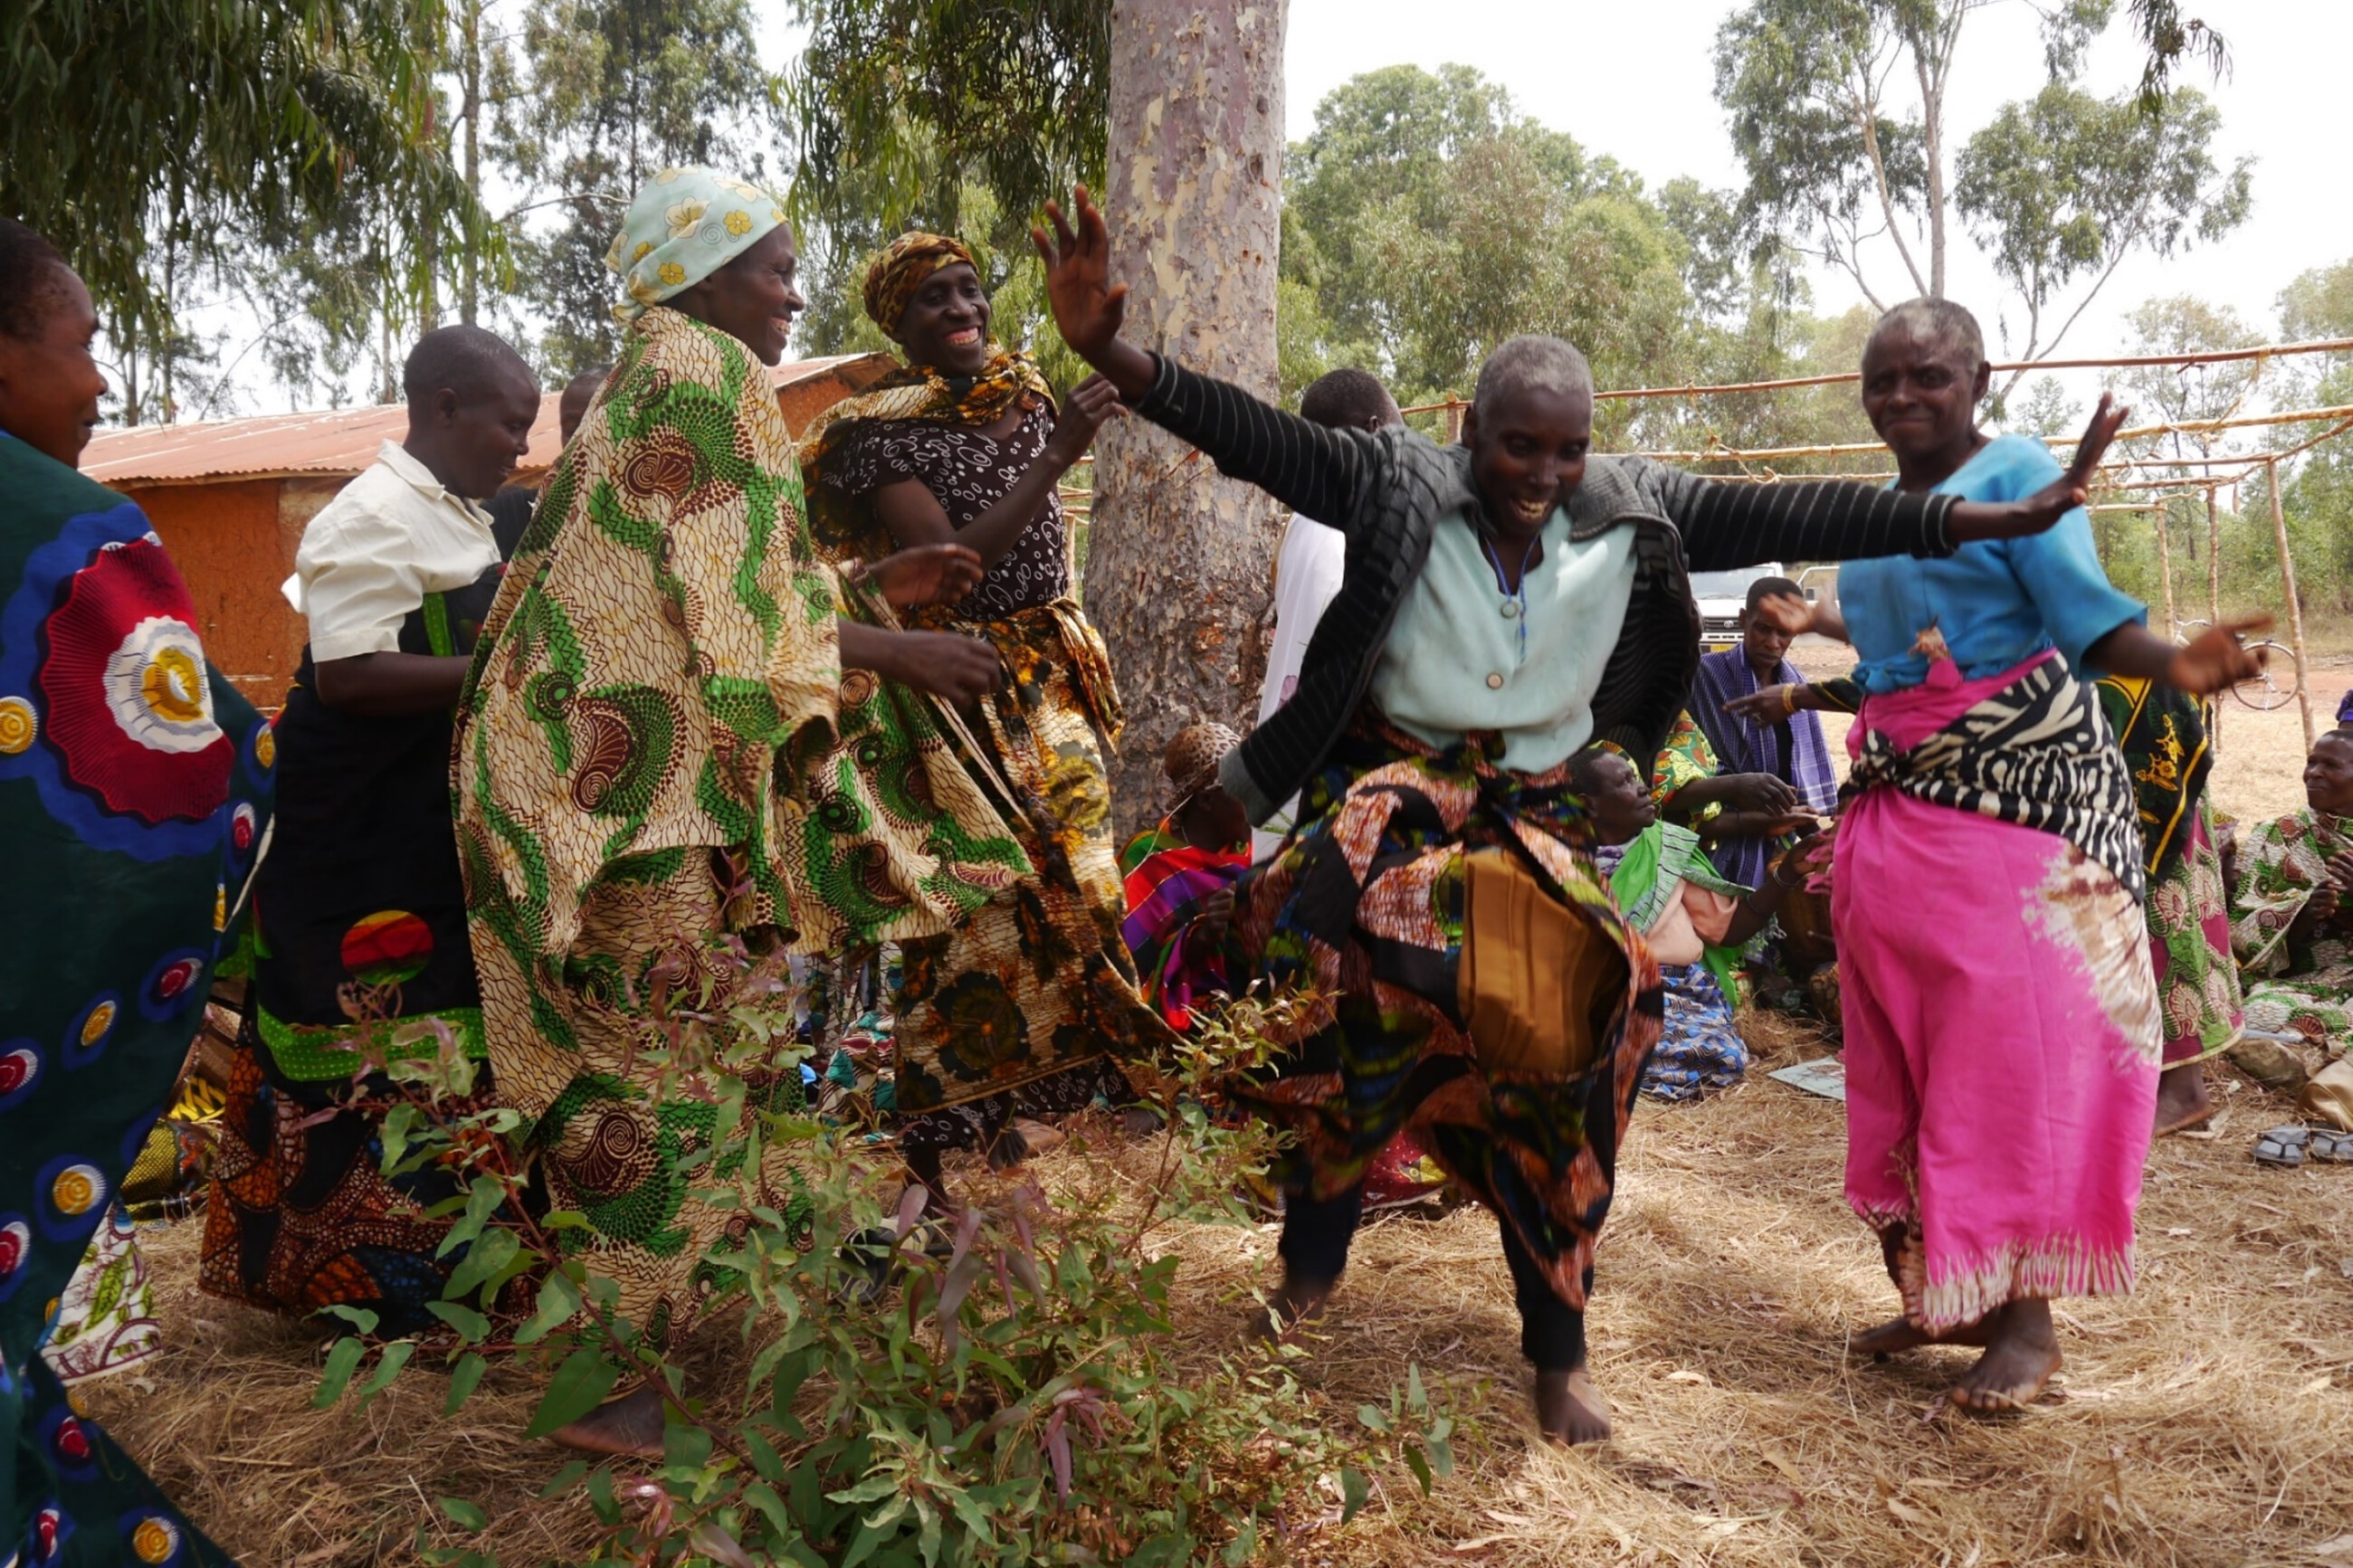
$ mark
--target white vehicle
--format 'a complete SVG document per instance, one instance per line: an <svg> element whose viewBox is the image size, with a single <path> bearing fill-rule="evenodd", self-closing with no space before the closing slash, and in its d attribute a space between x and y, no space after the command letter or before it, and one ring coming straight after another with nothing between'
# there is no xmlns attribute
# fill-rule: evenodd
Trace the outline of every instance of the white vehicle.
<svg viewBox="0 0 2353 1568"><path fill-rule="evenodd" d="M1704 651L1715 652L1741 642L1739 617L1745 609L1750 584L1761 578L1790 575L1780 562L1769 562L1743 569L1690 574L1689 582L1701 616L1701 641ZM1808 567L1796 578L1810 603L1820 597L1820 585L1823 581L1835 582L1837 569L1835 564Z"/></svg>

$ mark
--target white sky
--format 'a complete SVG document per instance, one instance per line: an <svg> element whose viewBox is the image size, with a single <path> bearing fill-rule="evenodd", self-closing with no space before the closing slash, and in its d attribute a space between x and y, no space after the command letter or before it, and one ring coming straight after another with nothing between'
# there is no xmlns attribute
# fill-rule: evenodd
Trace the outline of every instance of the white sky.
<svg viewBox="0 0 2353 1568"><path fill-rule="evenodd" d="M1317 100L1353 75L1409 58L1429 68L1449 60L1472 66L1507 87L1523 110L1639 172L1654 186L1682 174L1729 190L1744 184L1713 89L1714 37L1735 0L1291 0L1286 59L1286 116L1293 141L1311 132ZM2149 296L2190 293L2232 308L2261 331L2274 327L2276 294L2298 272L2353 258L2353 203L2337 100L2353 52L2353 6L2341 0L2200 0L2185 8L2216 19L2232 46L2233 75L2217 83L2197 66L2179 79L2211 93L2223 113L2218 161L2255 156L2252 216L2222 242L2162 262L2141 256L2125 263L2062 347L2069 358L2117 350L2127 334L2119 317ZM1957 142L1985 122L2002 102L2032 95L2044 79L2036 14L2026 0L1995 0L1968 22L1954 69L1947 127ZM1948 295L1975 309L1993 337L2003 291L1964 234L1948 247ZM2104 95L2137 82L2143 58L2122 19L2094 50L2085 84ZM1815 270L1816 310L1835 314L1862 298L1843 272ZM1913 293L1892 248L1883 243L1872 285L1885 301Z"/></svg>
<svg viewBox="0 0 2353 1568"><path fill-rule="evenodd" d="M1726 190L1743 183L1713 91L1713 39L1736 0L1290 0L1285 111L1292 140L1308 134L1318 100L1354 74L1402 61L1469 64L1508 88L1522 110L1640 173L1652 187L1683 174ZM2222 242L2162 261L2138 256L2123 266L2063 346L2070 357L2122 350L2125 312L2151 295L2189 293L2232 307L2261 332L2274 331L2277 293L2298 272L2353 258L2353 204L2336 104L2353 50L2353 5L2345 0L2196 0L2191 11L2216 16L2233 47L2233 75L2217 83L2195 65L2182 78L2213 95L2224 115L2219 154L2256 157L2253 216ZM2028 0L1992 0L1969 22L1955 69L1947 126L1957 141L1984 122L2002 101L2031 95L2043 80L2036 14ZM1962 231L1949 246L1947 293L1976 310L1997 341L2005 294ZM2094 52L2086 85L2106 93L2137 82L2142 60L2121 21ZM799 47L799 32L777 0L759 0L763 62L776 68ZM1844 273L1815 268L1815 309L1835 314L1862 299ZM1888 301L1912 292L1892 249L1883 240L1871 269L1874 289ZM284 408L284 393L240 375L244 412ZM2066 377L2073 395L2088 398L2098 384L2089 375ZM227 355L243 344L230 320Z"/></svg>

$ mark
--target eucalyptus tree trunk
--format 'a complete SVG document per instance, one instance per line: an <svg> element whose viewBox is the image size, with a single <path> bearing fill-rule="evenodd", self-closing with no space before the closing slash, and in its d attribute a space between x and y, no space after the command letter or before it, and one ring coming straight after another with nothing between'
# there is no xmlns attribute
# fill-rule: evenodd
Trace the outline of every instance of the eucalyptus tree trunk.
<svg viewBox="0 0 2353 1568"><path fill-rule="evenodd" d="M1106 205L1116 279L1129 285L1128 336L1193 368L1273 399L1278 386L1275 328L1283 97L1284 0L1114 0L1111 22ZM1139 419L1113 420L1099 435L1084 591L1087 611L1103 634L1124 700L1128 726L1111 770L1116 827L1124 837L1165 810L1160 759L1166 740L1196 718L1249 727L1264 668L1271 563L1284 517L1280 508L1254 488L1223 478L1180 442Z"/></svg>

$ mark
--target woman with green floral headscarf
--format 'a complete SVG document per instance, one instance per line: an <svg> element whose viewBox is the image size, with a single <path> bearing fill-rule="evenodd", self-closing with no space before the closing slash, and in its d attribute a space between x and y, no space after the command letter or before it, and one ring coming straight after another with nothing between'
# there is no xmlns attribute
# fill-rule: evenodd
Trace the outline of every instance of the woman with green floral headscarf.
<svg viewBox="0 0 2353 1568"><path fill-rule="evenodd" d="M903 944L894 1040L900 1145L918 1176L936 1188L942 1152L976 1146L1005 1163L1025 1152L1013 1117L1079 1110L1100 1095L1119 1099L1125 1086L1104 1055L1145 1053L1171 1037L1137 992L1135 970L1120 931L1124 908L1103 761L1118 736L1122 714L1104 647L1073 596L1058 482L1121 405L1107 382L1090 376L1059 411L1035 363L989 336L991 308L970 250L951 237L910 232L874 260L863 286L866 312L903 348L907 362L861 395L836 405L803 447L816 544L826 558L846 565L881 559L895 549L953 540L976 550L987 572L963 599L917 613L913 623L986 638L1000 654L1008 680L978 710L974 741L1017 799L1015 825L1038 872L952 934Z"/></svg>
<svg viewBox="0 0 2353 1568"><path fill-rule="evenodd" d="M555 1206L586 1218L575 1238L595 1272L618 1284L618 1312L655 1343L679 1336L733 1275L708 1257L734 1248L754 1205L795 1215L797 1178L785 1144L754 1142L757 1157L712 1159L733 1134L721 1108L784 1109L799 1103L800 1078L789 1061L719 1062L730 1006L781 973L786 950L935 936L1029 870L1018 845L953 755L924 693L971 702L996 683L995 650L955 634L888 630L889 609L968 593L980 573L971 551L951 543L913 550L842 574L816 559L804 527L796 454L768 376L799 310L793 237L773 199L747 184L693 168L662 172L638 195L607 261L627 281L623 353L557 464L480 633L458 716L459 838L489 1052L501 1095L531 1120L526 1142ZM660 1451L659 1384L649 1384L554 1434L559 1441L598 1451ZM724 1187L738 1200L724 1208L690 1193Z"/></svg>

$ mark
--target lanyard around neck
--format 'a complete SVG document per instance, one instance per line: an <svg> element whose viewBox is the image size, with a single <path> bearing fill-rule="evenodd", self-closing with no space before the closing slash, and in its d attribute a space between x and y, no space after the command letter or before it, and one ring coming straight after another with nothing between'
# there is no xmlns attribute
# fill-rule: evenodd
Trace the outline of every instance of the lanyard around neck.
<svg viewBox="0 0 2353 1568"><path fill-rule="evenodd" d="M1503 561L1482 529L1478 534L1482 552L1494 574L1498 591L1504 597L1506 614L1516 622L1519 662L1525 665L1528 630L1527 571L1535 552L1541 542L1541 532L1530 538L1521 562L1516 593L1506 585Z"/></svg>

